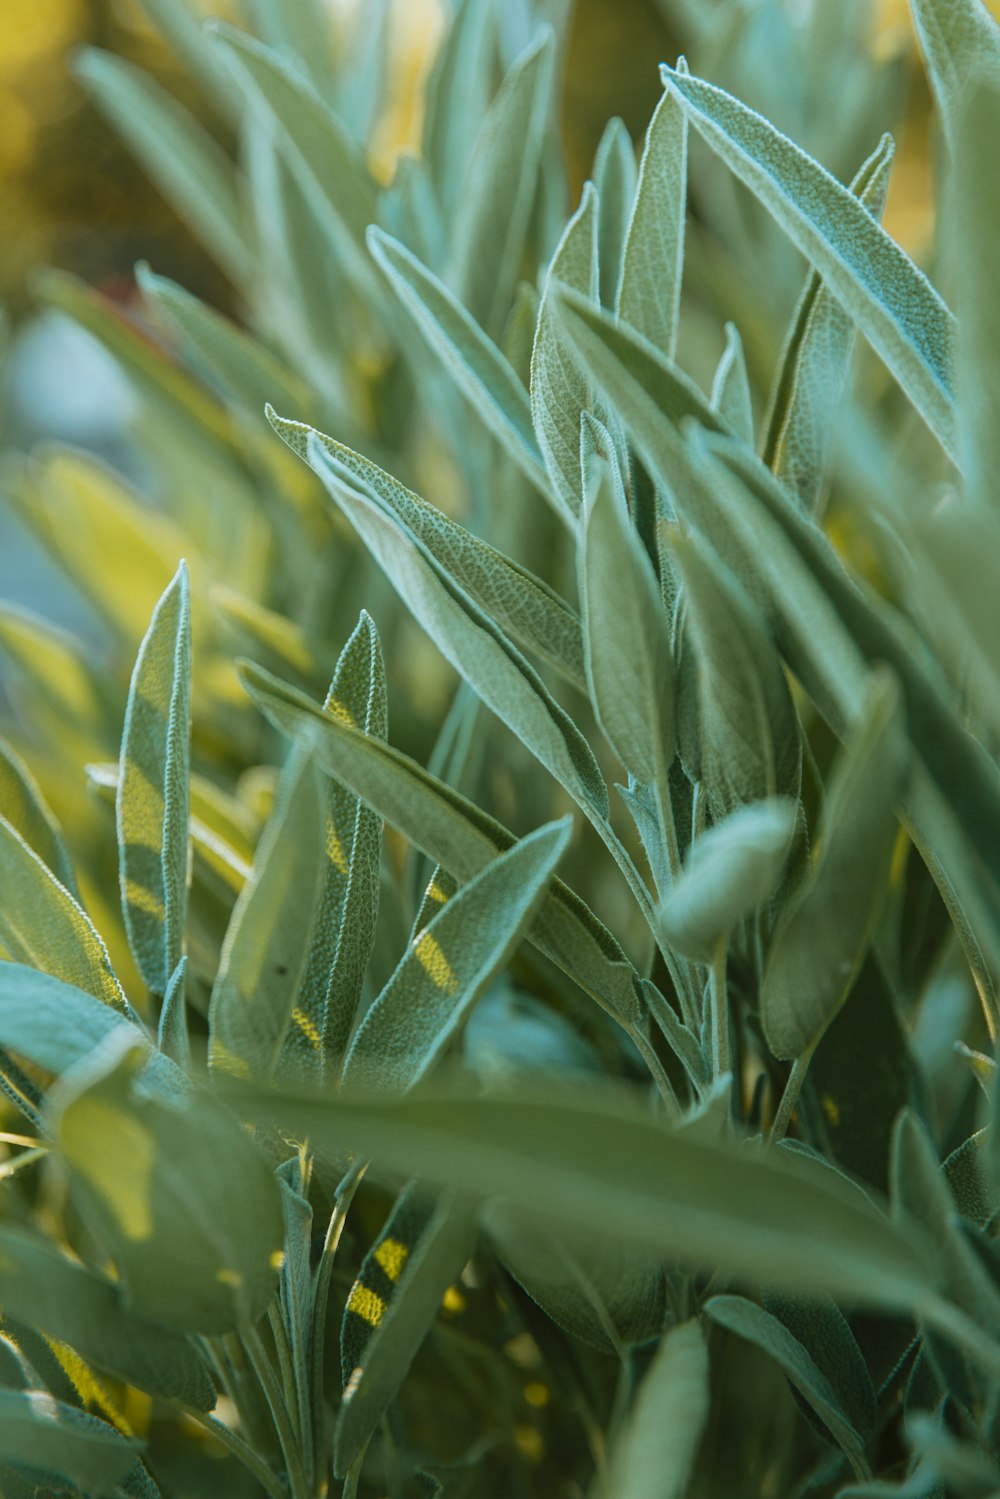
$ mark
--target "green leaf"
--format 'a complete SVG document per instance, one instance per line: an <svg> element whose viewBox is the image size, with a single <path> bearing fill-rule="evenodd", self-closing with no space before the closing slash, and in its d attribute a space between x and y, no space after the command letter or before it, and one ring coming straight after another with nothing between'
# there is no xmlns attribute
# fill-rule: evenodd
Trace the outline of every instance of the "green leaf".
<svg viewBox="0 0 1000 1499"><path fill-rule="evenodd" d="M331 780L325 789L325 869L309 959L302 981L292 1029L286 1034L282 1062L294 1063L298 1073L324 1080L339 1069L356 1015L368 962L375 941L379 896L381 821L351 790ZM323 709L338 722L384 740L388 731L385 673L379 640L373 621L364 611L341 653Z"/></svg>
<svg viewBox="0 0 1000 1499"><path fill-rule="evenodd" d="M307 958L325 870L326 848L323 807L318 777L309 754L301 749L288 760L272 813L258 845L251 872L233 911L224 942L209 1007L209 1066L266 1081L272 1077L286 1032L291 1022Z"/></svg>
<svg viewBox="0 0 1000 1499"><path fill-rule="evenodd" d="M312 725L322 724L322 733L315 741L316 760L436 863L441 863L457 880L469 880L492 859L515 844L515 837L504 827L397 750L336 720L300 693L261 669L245 663L240 670L245 688L272 723L288 736L312 735ZM556 878L528 937L618 1020L629 1024L639 1013L636 989L637 975L613 936L572 891Z"/></svg>
<svg viewBox="0 0 1000 1499"><path fill-rule="evenodd" d="M790 1154L747 1142L738 1147L669 1131L634 1098L607 1097L590 1082L574 1091L567 1080L553 1098L550 1082L532 1092L524 1086L509 1096L423 1090L396 1100L307 1099L230 1085L233 1103L260 1121L274 1120L296 1137L373 1157L381 1171L420 1175L422 1180L481 1198L507 1196L537 1220L592 1229L596 1202L603 1220L623 1243L645 1245L690 1265L721 1266L734 1275L778 1280L790 1289L825 1291L861 1303L906 1309L921 1304L933 1293L919 1235L901 1236L863 1196L827 1169Z"/></svg>
<svg viewBox="0 0 1000 1499"><path fill-rule="evenodd" d="M489 0L465 0L458 6L437 55L427 87L421 154L428 163L445 217L452 223L455 205L461 194L468 158L475 144L477 130L486 112L493 17Z"/></svg>
<svg viewBox="0 0 1000 1499"><path fill-rule="evenodd" d="M674 1326L662 1340L640 1386L628 1421L613 1450L603 1493L637 1499L683 1499L708 1418L710 1404L708 1350L697 1319Z"/></svg>
<svg viewBox="0 0 1000 1499"><path fill-rule="evenodd" d="M0 1046L18 1053L46 1071L60 1073L84 1058L110 1034L124 1026L135 1044L143 1043L144 1037L135 1018L129 1019L121 1009L95 996L92 992L34 968L15 962L4 962L0 967Z"/></svg>
<svg viewBox="0 0 1000 1499"><path fill-rule="evenodd" d="M1000 127L1000 25L984 15L982 24L990 29L990 43L994 64L990 77L969 85L957 125L953 188L953 212L949 217L955 265L954 272L959 315L958 350L958 380L961 454L967 478L967 496L987 514L995 516L997 476L1000 471L1000 440L996 415L1000 405L1000 319L990 253L982 248L1000 245L1000 204L996 190L996 160L993 148ZM970 15L984 10L975 0L949 6L950 10Z"/></svg>
<svg viewBox="0 0 1000 1499"><path fill-rule="evenodd" d="M126 142L143 167L202 244L237 286L249 285L253 268L232 164L197 118L166 93L150 76L121 57L86 47L74 57L74 72L95 99L100 109Z"/></svg>
<svg viewBox="0 0 1000 1499"><path fill-rule="evenodd" d="M573 823L567 818L539 829L499 856L455 894L413 940L388 983L367 1012L345 1058L342 1079L345 1084L363 1084L384 1093L403 1091L422 1078L459 1030L483 991L507 964L537 912L555 868L568 843Z"/></svg>
<svg viewBox="0 0 1000 1499"><path fill-rule="evenodd" d="M276 402L308 414L314 405L308 385L298 379L265 347L230 321L168 279L155 274L142 263L136 269L136 279L144 298L159 318L178 335L193 368L204 375L227 399L255 419L259 419L268 403Z"/></svg>
<svg viewBox="0 0 1000 1499"><path fill-rule="evenodd" d="M133 1015L111 965L106 947L83 908L10 824L0 816L0 885L4 891L0 907L0 940L15 963L25 963L92 994L121 1015Z"/></svg>
<svg viewBox="0 0 1000 1499"><path fill-rule="evenodd" d="M594 302L598 296L597 235L597 198L592 184L585 184L580 205L567 225L552 258L545 281L532 352L530 380L531 413L538 442L563 518L577 518L582 504L579 439L581 414L592 406L589 385L566 348L558 306L554 302L559 287L568 286L584 294L581 300Z"/></svg>
<svg viewBox="0 0 1000 1499"><path fill-rule="evenodd" d="M550 27L544 26L508 72L487 114L470 157L457 201L448 279L458 298L491 336L498 337L508 313L519 273L536 187L548 112L556 41Z"/></svg>
<svg viewBox="0 0 1000 1499"><path fill-rule="evenodd" d="M787 1328L805 1350L819 1371L827 1380L848 1420L865 1445L875 1436L878 1416L876 1394L867 1363L848 1322L834 1301L828 1297L791 1297L766 1288L761 1296L765 1309Z"/></svg>
<svg viewBox="0 0 1000 1499"><path fill-rule="evenodd" d="M750 448L754 448L754 423L751 393L742 342L737 328L731 323L727 323L725 348L714 377L711 400L725 426Z"/></svg>
<svg viewBox="0 0 1000 1499"><path fill-rule="evenodd" d="M226 114L237 114L238 99L225 69L220 64L211 47L206 41L206 35L198 15L185 0L140 0L141 7L165 39L171 51L179 57L216 107L222 107Z"/></svg>
<svg viewBox="0 0 1000 1499"><path fill-rule="evenodd" d="M687 188L687 115L673 96L666 92L658 103L647 132L624 251L616 311L624 321L672 360L676 345L683 267Z"/></svg>
<svg viewBox="0 0 1000 1499"><path fill-rule="evenodd" d="M218 1100L192 1088L168 1102L142 1085L142 1070L149 1051L136 1046L126 1030L108 1037L98 1052L55 1085L50 1094L51 1118L61 1156L69 1168L72 1193L79 1211L114 1263L134 1313L174 1329L204 1333L228 1332L262 1316L274 1292L284 1233L279 1189L264 1157Z"/></svg>
<svg viewBox="0 0 1000 1499"><path fill-rule="evenodd" d="M592 177L598 197L598 257L601 306L612 310L615 306L621 277L622 261L632 210L637 178L636 159L631 137L623 121L617 115L608 121L596 152Z"/></svg>
<svg viewBox="0 0 1000 1499"><path fill-rule="evenodd" d="M789 799L772 799L741 807L694 841L682 873L661 907L660 920L667 941L686 956L710 963L720 942L725 941L736 924L764 903L774 891L788 855L796 821L796 804Z"/></svg>
<svg viewBox="0 0 1000 1499"><path fill-rule="evenodd" d="M136 1317L123 1305L120 1289L37 1235L13 1225L0 1227L0 1289L5 1315L68 1345L90 1363L137 1388L166 1400L180 1400L200 1411L212 1410L217 1394L206 1362L190 1340Z"/></svg>
<svg viewBox="0 0 1000 1499"><path fill-rule="evenodd" d="M11 1464L26 1477L47 1488L72 1486L96 1499L112 1498L120 1481L135 1462L140 1444L124 1438L114 1427L82 1411L58 1401L42 1390L20 1391L0 1390L0 1461Z"/></svg>
<svg viewBox="0 0 1000 1499"><path fill-rule="evenodd" d="M0 737L0 816L11 827L69 892L75 894L75 880L71 861L60 830L33 776L9 744Z"/></svg>
<svg viewBox="0 0 1000 1499"><path fill-rule="evenodd" d="M446 287L399 242L374 226L367 232L370 251L425 341L482 420L531 483L548 499L549 485L534 432L530 402L525 388L499 349Z"/></svg>
<svg viewBox="0 0 1000 1499"><path fill-rule="evenodd" d="M851 1422L827 1377L817 1366L806 1349L784 1324L765 1310L740 1296L715 1296L706 1304L705 1311L714 1321L758 1347L779 1365L795 1388L820 1419L849 1461L856 1477L863 1478L870 1476L870 1468L864 1454L864 1441Z"/></svg>
<svg viewBox="0 0 1000 1499"><path fill-rule="evenodd" d="M583 614L587 680L598 723L622 764L639 782L661 785L674 753L672 656L669 625L655 572L630 521L625 494L607 433L583 417L583 458L585 493L578 551L579 590Z"/></svg>
<svg viewBox="0 0 1000 1499"><path fill-rule="evenodd" d="M190 607L187 569L184 562L159 602L139 651L131 681L122 742L116 806L123 910L130 946L143 978L153 992L162 995L183 953L187 897L189 800L190 670Z"/></svg>
<svg viewBox="0 0 1000 1499"><path fill-rule="evenodd" d="M222 584L215 584L211 592L212 602L240 640L255 656L269 662L277 669L290 671L309 682L320 671L303 627L284 615L274 611Z"/></svg>
<svg viewBox="0 0 1000 1499"><path fill-rule="evenodd" d="M801 778L801 728L784 670L763 618L729 570L721 567L695 535L685 538L678 535L672 543L672 557L684 584L685 620L697 660L701 773L714 808L723 813L770 795L798 798Z"/></svg>
<svg viewBox="0 0 1000 1499"><path fill-rule="evenodd" d="M448 661L467 680L488 707L518 736L591 818L605 819L608 809L607 789L593 754L575 724L553 698L539 676L501 630L455 582L430 551L402 522L351 484L340 480L327 462L328 489L416 619ZM325 447L312 435L306 441L311 465L324 466Z"/></svg>
<svg viewBox="0 0 1000 1499"><path fill-rule="evenodd" d="M387 1280L387 1299L363 1285L361 1278L352 1289L345 1312L344 1343L351 1318L358 1317L371 1328L356 1366L346 1371L347 1381L334 1432L334 1469L337 1476L345 1475L377 1426L400 1387L440 1307L445 1292L461 1272L473 1248L474 1237L467 1209L448 1197L437 1203L430 1218L414 1244L383 1235L375 1251Z"/></svg>
<svg viewBox="0 0 1000 1499"><path fill-rule="evenodd" d="M761 995L761 1015L767 1041L774 1055L786 1061L809 1054L843 1003L859 968L883 906L896 832L896 811L906 784L909 754L899 717L899 694L894 679L886 673L874 677L865 706L840 758L826 796L811 869L785 915L770 952Z"/></svg>
<svg viewBox="0 0 1000 1499"><path fill-rule="evenodd" d="M260 118L275 131L281 148L333 250L337 262L365 296L379 306L380 290L372 272L365 248L365 230L376 217L377 193L359 150L349 133L300 72L275 52L235 28L215 22L210 29L214 44L231 68L232 75Z"/></svg>
<svg viewBox="0 0 1000 1499"><path fill-rule="evenodd" d="M816 269L871 343L951 457L955 458L955 410L951 382L954 318L926 278L877 223L857 198L767 121L723 91L700 80L664 67L661 75L706 141L751 189Z"/></svg>
<svg viewBox="0 0 1000 1499"><path fill-rule="evenodd" d="M169 982L161 1007L157 1030L157 1045L162 1052L185 1071L189 1070L191 1062L191 1050L186 1005L186 976L188 960L185 955L180 961Z"/></svg>
<svg viewBox="0 0 1000 1499"><path fill-rule="evenodd" d="M960 139L965 108L977 74L980 78L987 72L1000 77L1000 28L982 0L911 0L911 11L931 85L946 134L960 171L965 147ZM981 142L983 148L988 148L988 137Z"/></svg>
<svg viewBox="0 0 1000 1499"><path fill-rule="evenodd" d="M815 270L808 275L787 336L772 391L763 450L764 463L797 495L806 513L816 512L823 486L834 417L848 379L855 335L854 323ZM878 220L884 208L895 147L891 136L885 135L851 182L850 190Z"/></svg>

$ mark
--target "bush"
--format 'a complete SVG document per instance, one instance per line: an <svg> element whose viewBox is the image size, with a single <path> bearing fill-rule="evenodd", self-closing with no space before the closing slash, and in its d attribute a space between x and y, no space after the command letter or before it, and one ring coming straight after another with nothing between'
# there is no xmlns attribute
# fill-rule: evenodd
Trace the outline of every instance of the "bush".
<svg viewBox="0 0 1000 1499"><path fill-rule="evenodd" d="M130 483L91 455L52 447L8 472L8 496L92 611L90 644L8 608L0 616L14 710L0 765L0 1082L16 1117L0 1233L0 1454L3 1494L323 1496L334 1478L348 1495L986 1495L999 1491L1000 1306L992 1041L1000 1011L1000 817L996 558L1000 335L993 255L1000 242L1000 34L979 0L913 0L942 134L936 278L954 286L960 319L881 225L894 148L883 128L902 78L866 44L864 6L679 8L694 62L807 132L812 156L736 96L679 63L668 68L640 157L612 119L572 216L557 124L563 6L459 3L426 89L423 148L381 185L366 164L386 59L377 15L334 62L322 5L251 6L261 33L197 24L182 0L148 7L239 147L236 157L131 62L90 51L79 75L232 283L236 321L140 266L141 310L124 311L62 272L41 276L38 295L97 335L126 373L136 396Z"/></svg>

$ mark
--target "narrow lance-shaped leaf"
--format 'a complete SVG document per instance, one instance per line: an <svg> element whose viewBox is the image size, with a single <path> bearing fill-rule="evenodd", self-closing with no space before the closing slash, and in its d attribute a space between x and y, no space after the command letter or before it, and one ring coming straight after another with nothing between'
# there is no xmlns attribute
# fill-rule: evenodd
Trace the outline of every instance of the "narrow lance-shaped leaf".
<svg viewBox="0 0 1000 1499"><path fill-rule="evenodd" d="M553 699L537 674L492 620L469 597L406 526L356 489L331 473L328 488L406 604L445 657L575 799L591 819L605 819L608 809L606 786L590 748L573 722ZM310 462L322 466L325 451L316 438L307 439Z"/></svg>
<svg viewBox="0 0 1000 1499"><path fill-rule="evenodd" d="M948 141L960 169L964 147L960 140L961 124L970 88L976 78L988 73L1000 81L1000 26L981 0L910 0L910 7L933 91ZM981 144L988 149L988 138Z"/></svg>
<svg viewBox="0 0 1000 1499"><path fill-rule="evenodd" d="M797 494L806 512L815 512L822 489L834 420L849 374L855 335L855 323L826 286L818 270L808 276L787 337L773 387L762 454L765 464ZM851 191L878 220L884 208L895 147L891 136L885 135L851 182Z"/></svg>
<svg viewBox="0 0 1000 1499"><path fill-rule="evenodd" d="M606 432L583 416L582 451L585 492L578 557L580 596L583 610L588 684L597 719L622 764L640 782L661 786L673 755L673 689L670 633L657 579L632 525L614 454Z"/></svg>
<svg viewBox="0 0 1000 1499"><path fill-rule="evenodd" d="M664 84L677 96L698 131L764 204L818 271L886 364L951 457L955 458L955 412L951 370L955 319L925 277L852 194L766 120L718 88L669 68L662 68Z"/></svg>
<svg viewBox="0 0 1000 1499"><path fill-rule="evenodd" d="M613 117L606 126L595 156L592 178L598 195L598 255L600 302L603 307L614 310L621 274L623 253L631 216L637 178L636 159L631 137L623 121L618 117Z"/></svg>
<svg viewBox="0 0 1000 1499"><path fill-rule="evenodd" d="M475 144L475 131L486 112L489 50L492 37L492 15L489 0L464 0L457 9L439 51L427 86L422 146L422 154L429 166L445 216L449 216L461 192L468 157Z"/></svg>
<svg viewBox="0 0 1000 1499"><path fill-rule="evenodd" d="M548 270L538 317L531 362L530 399L533 423L544 460L564 517L575 518L580 512L582 499L579 458L580 417L591 405L589 383L567 350L554 298L557 286L568 286L580 292L585 301L594 302L598 297L597 236L597 198L591 183L585 184L579 207L567 225Z"/></svg>
<svg viewBox="0 0 1000 1499"><path fill-rule="evenodd" d="M538 830L501 855L450 898L430 923L418 932L387 985L368 1010L345 1058L342 1079L345 1084L360 1084L386 1092L404 1091L420 1079L456 1034L480 995L509 960L538 909L553 871L567 845L572 824L566 819Z"/></svg>
<svg viewBox="0 0 1000 1499"><path fill-rule="evenodd" d="M367 459L338 442L298 422L286 421L268 410L270 422L286 442L325 482L333 472L343 481L361 485L367 494L381 503L423 543L452 578L524 649L540 656L582 690L585 683L582 631L578 615L546 583L455 521ZM310 450L310 442L320 444L320 454Z"/></svg>
<svg viewBox="0 0 1000 1499"><path fill-rule="evenodd" d="M131 682L122 743L116 806L123 910L131 949L143 978L154 993L162 995L183 953L187 898L189 794L190 603L187 570L184 562L157 606L137 658Z"/></svg>
<svg viewBox="0 0 1000 1499"><path fill-rule="evenodd" d="M379 897L381 820L352 790L336 781L329 781L324 799L325 865L312 946L282 1060L299 1074L324 1081L339 1068L353 1025L375 936ZM385 673L378 636L372 619L363 611L339 658L325 705L325 713L344 725L384 740L388 732Z"/></svg>
<svg viewBox="0 0 1000 1499"><path fill-rule="evenodd" d="M75 895L75 880L71 862L60 830L33 776L9 744L0 737L0 814L68 891Z"/></svg>
<svg viewBox="0 0 1000 1499"><path fill-rule="evenodd" d="M110 1036L87 1063L59 1081L50 1094L50 1116L61 1155L69 1169L72 1194L78 1210L113 1262L134 1312L169 1327L202 1333L227 1332L256 1319L265 1311L275 1289L284 1231L278 1186L265 1158L217 1099L193 1089L169 1102L140 1083L142 1069L149 1055L124 1029Z"/></svg>
<svg viewBox="0 0 1000 1499"><path fill-rule="evenodd" d="M318 761L432 859L460 880L468 880L500 852L514 846L515 838L505 827L398 751L339 722L303 694L247 662L240 668L244 686L272 723L291 737L305 733L314 744ZM638 1016L637 975L613 936L573 892L556 878L528 935L532 941L624 1025L633 1023ZM311 733L315 724L323 726L318 737Z"/></svg>
<svg viewBox="0 0 1000 1499"><path fill-rule="evenodd" d="M534 197L549 104L556 41L550 27L545 25L508 73L486 117L467 166L457 205L449 279L458 296L490 335L497 338L510 307Z"/></svg>
<svg viewBox="0 0 1000 1499"><path fill-rule="evenodd" d="M639 1388L631 1415L611 1454L609 1473L600 1491L610 1499L617 1494L632 1499L684 1499L709 1412L708 1349L697 1319L676 1325L665 1335Z"/></svg>
<svg viewBox="0 0 1000 1499"><path fill-rule="evenodd" d="M266 1081L272 1076L281 1046L293 1016L299 985L306 965L324 870L325 847L322 803L318 776L308 753L300 746L288 760L272 813L259 842L250 875L234 909L225 938L209 1008L209 1065Z"/></svg>
<svg viewBox="0 0 1000 1499"><path fill-rule="evenodd" d="M146 170L219 265L238 286L248 285L254 264L247 243L233 167L214 140L196 118L158 86L152 78L124 59L89 47L76 55L73 69Z"/></svg>
<svg viewBox="0 0 1000 1499"><path fill-rule="evenodd" d="M899 718L899 693L892 676L875 677L862 712L840 760L827 793L813 867L781 925L770 954L761 997L761 1014L767 1042L776 1056L788 1061L810 1052L843 1003L858 970L884 898L895 833L895 814L906 784L907 752Z"/></svg>
<svg viewBox="0 0 1000 1499"><path fill-rule="evenodd" d="M751 392L742 341L735 324L727 323L725 348L714 376L711 397L712 405L728 428L750 448L754 446L754 424Z"/></svg>
<svg viewBox="0 0 1000 1499"><path fill-rule="evenodd" d="M454 296L409 250L374 225L367 233L370 251L422 336L481 419L532 484L548 500L549 485L534 432L530 402L525 388L499 349Z"/></svg>
<svg viewBox="0 0 1000 1499"><path fill-rule="evenodd" d="M658 103L647 132L625 246L616 309L619 316L669 358L673 358L676 345L684 254L687 184L687 115L675 98L666 92Z"/></svg>
<svg viewBox="0 0 1000 1499"><path fill-rule="evenodd" d="M1000 194L997 190L995 145L1000 129L1000 26L988 19L996 61L990 76L975 81L966 95L957 127L957 148L953 170L953 214L949 217L955 260L955 281L959 315L958 372L961 454L967 478L967 493L970 501L995 518L1000 490L1000 345L1000 317L992 253L984 248L1000 245ZM957 8L972 10L971 0Z"/></svg>

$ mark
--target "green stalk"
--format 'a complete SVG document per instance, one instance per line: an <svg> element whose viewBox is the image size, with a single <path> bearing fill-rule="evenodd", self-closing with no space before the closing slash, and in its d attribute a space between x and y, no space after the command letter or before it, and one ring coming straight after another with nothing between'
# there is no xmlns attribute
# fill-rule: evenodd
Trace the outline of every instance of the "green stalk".
<svg viewBox="0 0 1000 1499"><path fill-rule="evenodd" d="M310 1487L307 1481L299 1439L294 1427L282 1390L256 1327L247 1327L239 1334L271 1412L285 1463L292 1499L312 1499Z"/></svg>
<svg viewBox="0 0 1000 1499"><path fill-rule="evenodd" d="M334 1259L343 1231L352 1200L368 1164L363 1162L347 1175L342 1189L338 1192L325 1237L321 1258L315 1272L313 1305L312 1338L312 1417L313 1451L312 1471L318 1478L323 1472L324 1457L323 1448L324 1438L323 1395L325 1372L325 1347L326 1319L330 1280ZM348 1491L345 1483L344 1494Z"/></svg>

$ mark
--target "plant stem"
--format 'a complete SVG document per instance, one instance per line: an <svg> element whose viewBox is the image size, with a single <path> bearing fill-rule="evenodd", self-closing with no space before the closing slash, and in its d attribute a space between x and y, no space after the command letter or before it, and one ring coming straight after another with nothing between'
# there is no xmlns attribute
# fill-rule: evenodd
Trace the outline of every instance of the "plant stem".
<svg viewBox="0 0 1000 1499"><path fill-rule="evenodd" d="M330 1279L333 1263L353 1197L367 1167L367 1163L360 1163L346 1178L342 1188L337 1194L325 1237L321 1258L315 1272L312 1323L313 1473L318 1477L323 1473L324 1447L323 1395L325 1372L325 1348L326 1318Z"/></svg>
<svg viewBox="0 0 1000 1499"><path fill-rule="evenodd" d="M272 1414L286 1468L292 1499L311 1499L298 1438L285 1402L283 1393L256 1327L247 1327L240 1332L241 1339Z"/></svg>
<svg viewBox="0 0 1000 1499"><path fill-rule="evenodd" d="M256 1478L272 1499L288 1499L284 1489L278 1477L269 1466L242 1437L212 1415L199 1411L183 1402L172 1402L186 1415L199 1424L232 1453Z"/></svg>
<svg viewBox="0 0 1000 1499"><path fill-rule="evenodd" d="M814 1049L814 1044L794 1060L772 1126L769 1137L770 1143L775 1143L783 1138L787 1132Z"/></svg>
<svg viewBox="0 0 1000 1499"><path fill-rule="evenodd" d="M717 942L710 969L709 987L711 1011L713 1058L713 1072L716 1079L730 1071L730 1060L729 1013L726 975L728 938L724 937Z"/></svg>

